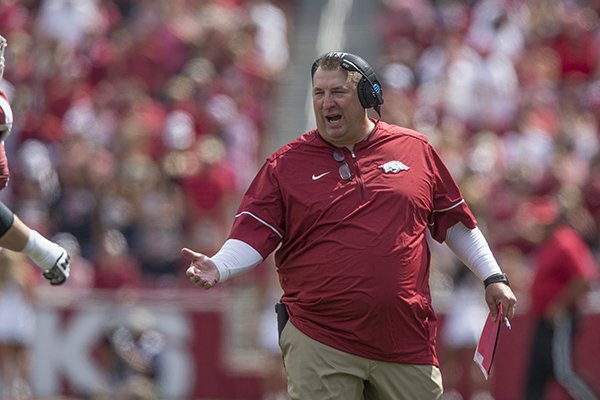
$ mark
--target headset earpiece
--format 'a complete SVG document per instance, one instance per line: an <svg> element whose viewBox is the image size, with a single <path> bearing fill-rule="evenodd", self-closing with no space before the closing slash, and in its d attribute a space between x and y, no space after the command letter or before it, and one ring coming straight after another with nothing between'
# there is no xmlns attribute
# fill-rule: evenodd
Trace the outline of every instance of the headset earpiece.
<svg viewBox="0 0 600 400"><path fill-rule="evenodd" d="M358 83L357 87L358 95L361 105L365 108L371 108L377 105L377 99L374 91L368 81L363 77Z"/></svg>

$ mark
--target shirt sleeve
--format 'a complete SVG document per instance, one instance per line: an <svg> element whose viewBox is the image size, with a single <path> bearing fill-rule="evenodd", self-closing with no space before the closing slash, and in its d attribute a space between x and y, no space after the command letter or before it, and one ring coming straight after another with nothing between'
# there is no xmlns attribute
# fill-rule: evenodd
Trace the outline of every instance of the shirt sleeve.
<svg viewBox="0 0 600 400"><path fill-rule="evenodd" d="M284 228L284 206L274 166L276 161L268 160L258 172L245 194L235 216L229 239L241 240L257 250L264 259L276 249L283 237Z"/></svg>
<svg viewBox="0 0 600 400"><path fill-rule="evenodd" d="M462 196L460 189L441 158L434 148L430 147L431 153L432 166L434 177L433 210L429 217L429 228L433 238L440 243L445 241L447 229L461 221L468 229L473 229L478 225L475 218Z"/></svg>

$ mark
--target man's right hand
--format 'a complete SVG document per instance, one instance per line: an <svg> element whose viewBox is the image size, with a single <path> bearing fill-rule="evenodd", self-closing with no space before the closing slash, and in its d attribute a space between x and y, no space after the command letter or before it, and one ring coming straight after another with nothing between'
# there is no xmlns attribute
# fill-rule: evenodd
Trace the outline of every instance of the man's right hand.
<svg viewBox="0 0 600 400"><path fill-rule="evenodd" d="M200 287L206 289L210 289L216 285L220 276L215 264L210 258L203 254L195 252L187 248L183 248L180 253L191 262L186 272L186 274L191 282Z"/></svg>

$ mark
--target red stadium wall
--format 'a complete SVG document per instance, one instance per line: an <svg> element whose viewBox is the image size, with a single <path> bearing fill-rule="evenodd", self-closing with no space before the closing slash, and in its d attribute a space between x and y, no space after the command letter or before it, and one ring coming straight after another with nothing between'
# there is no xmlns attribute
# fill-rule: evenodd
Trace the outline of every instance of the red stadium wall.
<svg viewBox="0 0 600 400"><path fill-rule="evenodd" d="M525 315L518 315L515 319L510 332L503 331L499 341L499 350L496 355L492 372L493 378L494 396L496 400L511 400L520 399L527 371L527 359L529 351L530 335L533 324ZM594 389L596 393L600 393L600 367L598 363L600 356L600 342L598 336L600 332L600 314L585 314L581 321L574 351L574 368ZM572 399L556 385L551 385L545 400L567 400Z"/></svg>
<svg viewBox="0 0 600 400"><path fill-rule="evenodd" d="M135 323L136 315L153 320L153 328L161 332L164 338L164 349L162 353L162 365L155 380L162 390L161 399L241 399L248 400L261 398L261 367L260 358L243 357L236 353L237 348L227 345L231 340L228 327L230 298L224 291L206 292L195 290L172 291L154 291L125 293L102 291L75 293L65 292L58 296L44 297L37 305L37 334L32 350L32 384L35 394L43 398L63 394L77 396L87 396L93 393L114 389L114 382L110 382L109 377L114 371L108 369L105 335L117 326Z"/></svg>
<svg viewBox="0 0 600 400"><path fill-rule="evenodd" d="M36 394L42 398L63 394L78 396L88 395L104 385L109 385L103 351L105 333L117 325L141 315L151 316L155 328L164 334L163 368L155 379L163 390L162 399L190 399L261 400L264 365L260 356L243 354L248 351L231 339L231 332L236 321L232 320L231 295L225 291L211 291L185 290L180 291L114 292L54 292L48 297L43 292L37 307L37 335L32 350L32 383ZM511 331L502 330L491 376L495 400L519 400L523 383L531 324L524 315L518 315L513 322ZM596 390L600 393L600 368L596 362L600 357L600 347L597 336L600 331L600 314L586 314L582 321L575 352L575 368L583 374ZM569 398L557 388L553 387L547 400L559 400ZM256 323L260 318L248 316Z"/></svg>

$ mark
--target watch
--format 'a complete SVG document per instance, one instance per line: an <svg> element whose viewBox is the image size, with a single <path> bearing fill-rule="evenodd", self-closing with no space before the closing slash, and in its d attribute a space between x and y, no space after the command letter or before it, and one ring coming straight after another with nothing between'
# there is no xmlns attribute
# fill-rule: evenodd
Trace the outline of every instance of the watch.
<svg viewBox="0 0 600 400"><path fill-rule="evenodd" d="M507 275L503 273L497 273L490 276L483 281L485 289L486 288L491 284L496 283L503 283L510 287L509 282Z"/></svg>

